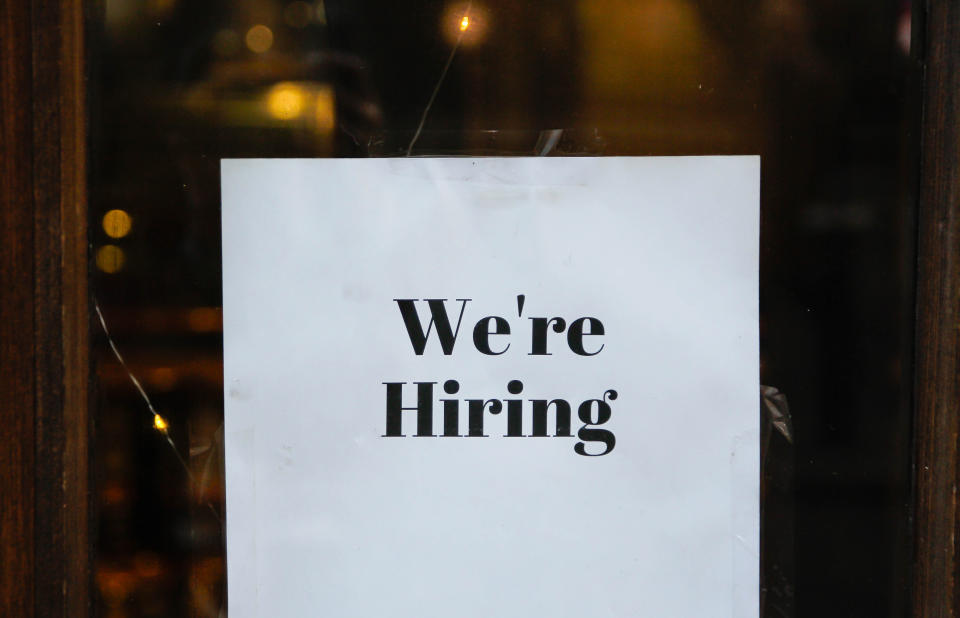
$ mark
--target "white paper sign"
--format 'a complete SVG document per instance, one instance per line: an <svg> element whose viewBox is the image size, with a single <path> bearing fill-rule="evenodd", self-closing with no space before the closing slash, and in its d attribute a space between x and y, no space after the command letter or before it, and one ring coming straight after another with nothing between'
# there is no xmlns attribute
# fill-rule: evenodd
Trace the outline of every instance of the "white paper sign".
<svg viewBox="0 0 960 618"><path fill-rule="evenodd" d="M224 160L222 166L228 589L230 616L360 618L756 617L758 613L758 283L759 157L669 157L665 158L524 158L331 160Z"/></svg>

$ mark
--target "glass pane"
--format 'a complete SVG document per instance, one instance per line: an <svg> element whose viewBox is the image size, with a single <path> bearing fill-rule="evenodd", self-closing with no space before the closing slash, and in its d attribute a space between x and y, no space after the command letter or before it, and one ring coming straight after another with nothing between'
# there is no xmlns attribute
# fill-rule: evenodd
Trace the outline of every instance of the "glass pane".
<svg viewBox="0 0 960 618"><path fill-rule="evenodd" d="M450 155L625 155L762 154L761 381L786 395L793 418L792 445L775 427L769 432L764 463L763 592L764 616L896 616L906 614L908 570L908 480L910 457L910 382L916 93L910 50L910 2L763 0L741 3L699 0L559 0L549 3L441 0L395 3L362 0L191 2L181 0L108 0L92 26L92 239L96 270L93 292L112 340L102 336L97 349L97 602L105 616L218 616L224 607L222 424L223 410L219 201L219 160L224 157L338 157Z"/></svg>

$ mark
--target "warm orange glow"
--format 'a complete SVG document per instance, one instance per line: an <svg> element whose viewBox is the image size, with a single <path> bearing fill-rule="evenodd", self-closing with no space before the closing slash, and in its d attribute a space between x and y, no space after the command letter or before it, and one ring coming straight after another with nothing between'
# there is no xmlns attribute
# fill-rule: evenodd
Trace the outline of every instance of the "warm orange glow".
<svg viewBox="0 0 960 618"><path fill-rule="evenodd" d="M315 120L317 129L327 131L332 131L335 126L335 99L333 89L327 86L317 88L315 95Z"/></svg>
<svg viewBox="0 0 960 618"><path fill-rule="evenodd" d="M267 94L267 107L270 115L279 120L290 120L296 118L303 112L305 105L305 94L302 88L295 84L287 82L276 84Z"/></svg>
<svg viewBox="0 0 960 618"><path fill-rule="evenodd" d="M301 123L305 126L320 131L331 131L335 125L335 99L333 89L327 84L312 82L281 82L271 87L262 98L266 115L276 121Z"/></svg>
<svg viewBox="0 0 960 618"><path fill-rule="evenodd" d="M208 307L198 307L190 310L187 315L187 322L190 329L195 332L211 332L218 331L221 327L221 313L218 308Z"/></svg>
<svg viewBox="0 0 960 618"><path fill-rule="evenodd" d="M168 428L168 424L163 417L158 414L154 414L154 426L157 430L162 432L166 432Z"/></svg>
<svg viewBox="0 0 960 618"><path fill-rule="evenodd" d="M113 569L109 569L101 567L98 571L97 576L98 587L106 605L113 610L120 608L126 600L135 584L133 573Z"/></svg>
<svg viewBox="0 0 960 618"><path fill-rule="evenodd" d="M112 238L118 239L124 237L131 231L132 220L128 213L122 210L114 209L106 213L102 220L102 226L106 234Z"/></svg>
<svg viewBox="0 0 960 618"><path fill-rule="evenodd" d="M104 505L116 505L125 501L126 497L126 492L124 488L121 484L115 482L109 484L104 487L101 493L101 499Z"/></svg>
<svg viewBox="0 0 960 618"><path fill-rule="evenodd" d="M126 258L124 251L121 248L114 245L104 245L97 250L95 260L97 266L103 273L112 274L119 272L123 268Z"/></svg>
<svg viewBox="0 0 960 618"><path fill-rule="evenodd" d="M256 53L263 53L269 50L273 46L274 36L270 28L264 25L255 25L246 32L245 40L247 47L252 51Z"/></svg>
<svg viewBox="0 0 960 618"><path fill-rule="evenodd" d="M466 47L471 47L481 43L486 39L486 34L491 25L491 15L482 0L446 0L446 5L441 16L440 25L441 34L449 45L462 45Z"/></svg>
<svg viewBox="0 0 960 618"><path fill-rule="evenodd" d="M175 386L177 379L176 373L170 367L158 367L150 370L147 376L151 386L162 391L169 391Z"/></svg>

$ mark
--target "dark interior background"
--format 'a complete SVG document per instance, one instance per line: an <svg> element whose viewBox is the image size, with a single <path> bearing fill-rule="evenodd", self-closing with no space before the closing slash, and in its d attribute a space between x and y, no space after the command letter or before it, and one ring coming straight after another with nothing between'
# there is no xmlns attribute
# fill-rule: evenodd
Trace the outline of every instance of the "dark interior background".
<svg viewBox="0 0 960 618"><path fill-rule="evenodd" d="M906 616L909 563L910 390L918 111L916 61L911 55L911 3L901 0L572 0L534 1L222 0L109 0L91 9L91 240L96 272L93 294L127 367L119 363L102 332L97 333L98 399L95 450L97 599L103 616L218 616L225 599L221 422L223 418L219 201L220 157L357 157L423 155L633 155L762 154L761 381L786 394L793 417L793 443L774 432L764 460L763 616ZM166 423L173 447L165 439L127 370L135 376Z"/></svg>

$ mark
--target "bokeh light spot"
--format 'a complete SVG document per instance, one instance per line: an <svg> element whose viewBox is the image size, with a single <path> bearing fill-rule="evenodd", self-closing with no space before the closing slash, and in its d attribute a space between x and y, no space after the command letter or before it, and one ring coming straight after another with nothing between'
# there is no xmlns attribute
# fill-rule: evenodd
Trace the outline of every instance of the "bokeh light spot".
<svg viewBox="0 0 960 618"><path fill-rule="evenodd" d="M124 266L126 259L124 251L115 245L104 245L96 252L95 262L98 268L103 272L109 274L113 274L119 272Z"/></svg>
<svg viewBox="0 0 960 618"><path fill-rule="evenodd" d="M246 34L245 41L248 48L255 53L263 53L267 51L272 47L274 39L273 32L266 25L258 24L249 29Z"/></svg>
<svg viewBox="0 0 960 618"><path fill-rule="evenodd" d="M287 82L276 84L267 94L267 107L271 116L280 120L289 120L297 117L303 112L305 104L305 95L303 89L299 86L295 84Z"/></svg>
<svg viewBox="0 0 960 618"><path fill-rule="evenodd" d="M451 45L459 44L468 47L476 45L483 41L490 26L490 13L481 1L467 2L460 0L451 0L444 8L440 24L442 37Z"/></svg>
<svg viewBox="0 0 960 618"><path fill-rule="evenodd" d="M119 209L114 209L107 212L102 219L102 226L104 231L109 237L117 239L122 238L130 232L132 224L132 219L128 213Z"/></svg>

